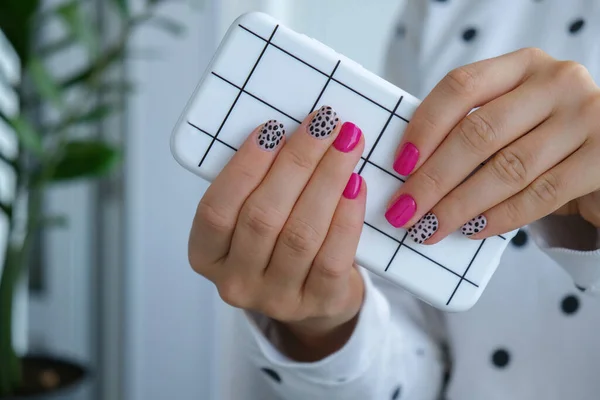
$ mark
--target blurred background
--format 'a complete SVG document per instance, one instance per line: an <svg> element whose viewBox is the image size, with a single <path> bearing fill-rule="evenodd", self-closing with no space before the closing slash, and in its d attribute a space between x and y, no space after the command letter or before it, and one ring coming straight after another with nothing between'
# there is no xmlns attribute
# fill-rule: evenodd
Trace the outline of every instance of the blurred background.
<svg viewBox="0 0 600 400"><path fill-rule="evenodd" d="M78 361L91 371L87 380L74 391L65 394L59 399L80 400L229 399L227 384L221 380L221 373L233 359L229 310L219 300L214 289L190 269L187 259L187 236L195 208L208 184L177 165L169 151L169 135L228 25L243 12L258 10L268 12L293 28L319 40L379 74L382 70L384 54L402 0L169 0L157 1L157 13L178 24L163 30L143 26L127 37L126 51L108 72L118 82L126 78L134 89L121 95L118 112L88 125L87 135L97 136L121 150L122 159L114 171L100 180L57 181L44 191L42 206L45 214L58 215L67 220L65 226L40 229L30 253L29 283L18 286L14 311L15 343L20 351L55 355ZM79 0L89 5L102 42L111 40L119 19L107 9L108 0ZM44 61L50 74L67 74L81 64L82 53L66 48ZM0 73L18 80L19 62L0 33ZM60 24L47 24L36 29L32 40L50 44L63 33ZM10 87L0 81L0 108L15 108L21 102ZM10 189L12 178L0 159L0 192ZM0 128L0 150L15 147L9 132ZM68 1L42 0L42 9L51 9ZM7 222L0 218L0 238L6 242ZM144 9L146 1L130 0L130 9ZM4 8L0 2L0 18Z"/></svg>

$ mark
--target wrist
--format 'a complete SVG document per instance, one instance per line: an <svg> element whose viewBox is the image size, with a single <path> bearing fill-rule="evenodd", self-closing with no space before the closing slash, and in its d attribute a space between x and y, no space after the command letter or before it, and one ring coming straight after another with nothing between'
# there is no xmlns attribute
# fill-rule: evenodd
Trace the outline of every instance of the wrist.
<svg viewBox="0 0 600 400"><path fill-rule="evenodd" d="M364 297L364 283L359 272L354 269L348 290L352 293L349 297L349 303L344 312L332 317L318 317L296 322L286 322L274 321L274 327L277 333L280 350L293 360L301 362L314 362L322 359L340 350L348 341L351 337L357 324Z"/></svg>

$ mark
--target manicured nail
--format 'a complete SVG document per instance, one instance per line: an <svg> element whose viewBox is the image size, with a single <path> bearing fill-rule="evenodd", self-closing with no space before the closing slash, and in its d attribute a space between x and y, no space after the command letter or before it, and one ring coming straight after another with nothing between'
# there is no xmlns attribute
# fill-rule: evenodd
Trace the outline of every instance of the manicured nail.
<svg viewBox="0 0 600 400"><path fill-rule="evenodd" d="M416 211L416 203L414 199L409 195L404 194L399 197L387 211L385 214L385 217L390 224L395 227L399 228L405 225L413 216Z"/></svg>
<svg viewBox="0 0 600 400"><path fill-rule="evenodd" d="M335 128L339 120L336 113L331 106L323 106L315 115L312 120L308 127L308 131L312 136L316 138L323 139L329 137Z"/></svg>
<svg viewBox="0 0 600 400"><path fill-rule="evenodd" d="M356 198L360 191L362 183L362 177L356 173L352 173L352 174L343 192L344 197L351 200Z"/></svg>
<svg viewBox="0 0 600 400"><path fill-rule="evenodd" d="M416 243L420 244L428 239L437 231L439 226L437 217L433 213L429 213L424 216L413 226L407 231L409 235Z"/></svg>
<svg viewBox="0 0 600 400"><path fill-rule="evenodd" d="M336 149L342 152L346 153L352 151L356 146L359 143L362 132L355 124L349 122L345 122L342 126L338 135L333 144Z"/></svg>
<svg viewBox="0 0 600 400"><path fill-rule="evenodd" d="M402 147L400 151L398 156L393 165L394 170L399 174L404 176L408 176L412 172L416 165L419 157L419 151L415 145L411 143L407 142Z"/></svg>
<svg viewBox="0 0 600 400"><path fill-rule="evenodd" d="M284 125L275 120L269 120L262 127L260 132L257 137L257 143L260 148L266 151L274 151L283 139L285 132Z"/></svg>
<svg viewBox="0 0 600 400"><path fill-rule="evenodd" d="M463 225L461 229L462 233L467 236L471 236L482 231L487 225L487 219L484 215L479 215Z"/></svg>

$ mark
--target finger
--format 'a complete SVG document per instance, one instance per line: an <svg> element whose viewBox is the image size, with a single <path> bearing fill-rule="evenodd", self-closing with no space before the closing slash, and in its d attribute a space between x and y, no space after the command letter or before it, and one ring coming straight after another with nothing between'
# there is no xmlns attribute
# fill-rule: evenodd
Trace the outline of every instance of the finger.
<svg viewBox="0 0 600 400"><path fill-rule="evenodd" d="M530 80L509 93L494 100L467 116L455 127L434 153L406 182L398 192L398 195L408 194L416 201L417 207L415 214L404 224L411 227L428 211L432 209L442 198L459 185L483 162L498 151L533 129L552 114L554 100L547 95L548 89L543 84ZM540 102L540 98L546 99Z"/></svg>
<svg viewBox="0 0 600 400"><path fill-rule="evenodd" d="M596 191L600 188L597 177L600 166L600 160L594 152L592 146L584 145L560 164L540 176L522 191L484 213L487 220L487 227L471 237L475 239L480 239L508 232L526 225L550 214L568 202L574 199Z"/></svg>
<svg viewBox="0 0 600 400"><path fill-rule="evenodd" d="M338 137L322 159L303 192L297 201L279 236L269 265L264 276L267 281L272 283L277 292L282 295L295 292L299 294L315 257L327 235L334 213L351 175L355 177L349 182L356 184L361 182L352 173L359 160L364 148L364 141L360 128L349 122L343 124Z"/></svg>
<svg viewBox="0 0 600 400"><path fill-rule="evenodd" d="M270 120L253 131L209 187L198 205L191 229L189 244L189 256L192 266L201 268L203 274L205 267L213 264L225 256L229 250L231 240L239 213L245 201L260 183L266 175L285 139L285 127L280 123L274 120Z"/></svg>
<svg viewBox="0 0 600 400"><path fill-rule="evenodd" d="M558 116L551 118L534 130L498 152L491 160L476 173L445 196L431 211L440 222L438 231L426 242L433 245L451 233L460 228L466 223L464 234L478 233L474 230L482 228L472 226L476 222L486 222L478 217L486 211L520 192L537 178L564 160L582 146L586 139L587 132L568 116ZM565 135L564 131L571 131L572 135ZM470 224L472 217L477 219Z"/></svg>
<svg viewBox="0 0 600 400"><path fill-rule="evenodd" d="M333 308L331 312L339 311L340 305L347 304L348 299L352 297L352 291L356 289L356 278L360 279L359 273L353 265L363 225L366 201L366 184L359 175L353 174L344 193L337 206L327 236L312 265L304 286L304 295L305 301L327 314L329 308Z"/></svg>
<svg viewBox="0 0 600 400"><path fill-rule="evenodd" d="M242 207L232 240L231 251L227 258L227 265L240 269L239 274L246 277L255 276L256 272L264 270L268 264L277 239L293 207L320 161L339 131L338 125L339 119L331 107L324 106L319 110L310 114L294 133L287 140L263 181L249 197Z"/></svg>
<svg viewBox="0 0 600 400"><path fill-rule="evenodd" d="M394 163L394 169L401 175L408 175L418 168L427 160L448 134L459 122L466 115L474 108L514 89L529 77L539 64L550 57L537 50L525 49L481 61L455 69L442 79L420 105L414 113L398 148L398 155Z"/></svg>

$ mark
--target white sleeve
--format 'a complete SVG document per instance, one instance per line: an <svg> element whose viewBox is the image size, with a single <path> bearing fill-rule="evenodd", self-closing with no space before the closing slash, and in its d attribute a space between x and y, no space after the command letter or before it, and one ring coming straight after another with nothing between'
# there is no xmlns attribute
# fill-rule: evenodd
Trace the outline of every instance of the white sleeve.
<svg viewBox="0 0 600 400"><path fill-rule="evenodd" d="M593 226L578 216L549 216L530 225L530 230L536 243L544 252L561 266L572 277L575 284L581 289L593 295L600 295L600 229Z"/></svg>
<svg viewBox="0 0 600 400"><path fill-rule="evenodd" d="M263 316L247 313L244 352L249 357L251 365L263 371L264 393L271 393L273 398L300 400L311 399L377 399L436 400L442 386L444 370L443 355L437 342L423 328L426 316L418 310L422 306L399 288L374 285L371 274L360 268L365 284L365 297L355 330L347 343L337 352L317 362L294 362L280 352L270 339L270 320ZM393 303L393 310L386 294L398 300ZM394 396L397 391L403 395Z"/></svg>

